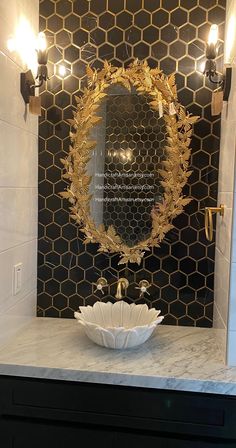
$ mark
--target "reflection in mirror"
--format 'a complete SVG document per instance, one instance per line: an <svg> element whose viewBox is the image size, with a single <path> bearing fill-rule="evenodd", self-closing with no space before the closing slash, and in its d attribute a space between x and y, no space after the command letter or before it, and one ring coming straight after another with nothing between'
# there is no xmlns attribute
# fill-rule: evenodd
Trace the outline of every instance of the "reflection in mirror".
<svg viewBox="0 0 236 448"><path fill-rule="evenodd" d="M145 95L138 95L137 91L133 88L130 94L121 84L108 88L107 96L100 107L98 113L103 119L97 127L93 129L92 137L97 141L97 145L93 152L89 167L89 172L93 179L90 190L94 197L91 203L91 213L97 227L103 223L107 229L111 224L123 240L129 247L150 236L152 225L151 210L156 202L162 202L163 188L160 183L161 179L158 171L161 167L164 157L164 149L166 142L166 129L164 121L155 110L151 108Z"/></svg>

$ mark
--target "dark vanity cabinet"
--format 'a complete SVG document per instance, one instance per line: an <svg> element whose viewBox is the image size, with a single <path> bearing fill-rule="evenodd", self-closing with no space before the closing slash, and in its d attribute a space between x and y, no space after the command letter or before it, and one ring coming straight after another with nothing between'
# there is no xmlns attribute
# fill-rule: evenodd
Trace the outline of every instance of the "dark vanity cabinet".
<svg viewBox="0 0 236 448"><path fill-rule="evenodd" d="M19 378L6 376L0 376L0 427L1 441L0 446L4 448L54 448L83 447L142 448L146 447L171 448L202 448L236 446L236 399L230 397L153 389L62 381Z"/></svg>

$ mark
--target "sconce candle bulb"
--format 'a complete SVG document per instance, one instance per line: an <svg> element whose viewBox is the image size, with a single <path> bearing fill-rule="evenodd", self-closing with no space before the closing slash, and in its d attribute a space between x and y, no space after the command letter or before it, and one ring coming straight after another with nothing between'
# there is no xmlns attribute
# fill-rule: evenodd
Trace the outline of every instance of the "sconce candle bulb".
<svg viewBox="0 0 236 448"><path fill-rule="evenodd" d="M38 64L41 65L46 65L47 63L48 54L47 49L47 42L45 34L46 33L40 32L38 36L37 47L36 52L37 50L38 60Z"/></svg>
<svg viewBox="0 0 236 448"><path fill-rule="evenodd" d="M38 80L38 84L36 84L31 70L29 70L25 73L21 73L21 93L24 99L25 103L29 103L30 96L35 96L35 88L41 87L43 83L48 79L48 75L47 64L48 59L47 42L45 34L41 31L38 36L37 43L37 49L36 47L38 67L37 71L36 80Z"/></svg>
<svg viewBox="0 0 236 448"><path fill-rule="evenodd" d="M218 36L218 25L214 24L210 26L210 30L206 47L206 61L204 71L205 76L208 77L211 83L216 84L224 90L224 94L223 99L227 102L229 95L231 86L231 82L232 68L228 67L226 68L225 75L221 75L217 72L216 65L217 50Z"/></svg>
<svg viewBox="0 0 236 448"><path fill-rule="evenodd" d="M216 24L212 24L210 29L207 46L206 55L207 59L209 60L213 60L216 58L217 54L217 50L218 34L218 27Z"/></svg>
<svg viewBox="0 0 236 448"><path fill-rule="evenodd" d="M37 50L40 51L45 51L47 48L47 41L46 36L44 32L40 32L38 35L37 46Z"/></svg>
<svg viewBox="0 0 236 448"><path fill-rule="evenodd" d="M37 51L38 63L38 69L36 79L38 79L39 83L38 85L35 85L35 87L40 87L43 83L45 81L48 79L47 62L48 59L47 42L45 34L46 33L40 32L38 36L38 47L36 51Z"/></svg>
<svg viewBox="0 0 236 448"><path fill-rule="evenodd" d="M211 25L211 26L208 38L208 45L212 45L210 44L216 45L218 41L218 26L215 24Z"/></svg>

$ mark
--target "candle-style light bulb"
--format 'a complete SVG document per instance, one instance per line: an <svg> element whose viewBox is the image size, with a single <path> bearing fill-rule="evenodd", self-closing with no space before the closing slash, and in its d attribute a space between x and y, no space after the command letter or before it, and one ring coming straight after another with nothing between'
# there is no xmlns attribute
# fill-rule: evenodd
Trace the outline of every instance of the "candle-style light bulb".
<svg viewBox="0 0 236 448"><path fill-rule="evenodd" d="M43 81L46 81L48 78L47 61L48 59L47 42L46 38L45 33L41 32L38 35L36 52L37 50L37 57L38 67L36 79L40 80L39 81L38 87L42 85Z"/></svg>
<svg viewBox="0 0 236 448"><path fill-rule="evenodd" d="M40 51L44 52L47 48L47 41L46 36L44 32L40 32L38 35L37 48L38 51Z"/></svg>
<svg viewBox="0 0 236 448"><path fill-rule="evenodd" d="M218 52L218 27L216 24L212 24L209 33L208 37L208 41L206 45L206 59L204 71L205 76L209 78L209 81L222 87L223 93L223 97L224 101L228 101L231 85L231 69L227 68L225 76L220 75L217 71L216 64L216 60ZM234 20L232 23L234 24ZM228 69L228 74L227 72Z"/></svg>
<svg viewBox="0 0 236 448"><path fill-rule="evenodd" d="M211 61L214 61L217 55L217 51L218 33L218 27L216 24L212 24L214 25L211 25L206 48L206 58ZM215 67L212 66L215 65L215 62L214 63L211 63L210 71L213 72L215 71ZM205 68L206 73L208 71L209 71L207 67L207 69Z"/></svg>
<svg viewBox="0 0 236 448"><path fill-rule="evenodd" d="M218 26L216 24L212 24L214 25L211 25L209 34L208 39L208 45L216 45L218 41Z"/></svg>
<svg viewBox="0 0 236 448"><path fill-rule="evenodd" d="M38 62L39 65L47 65L48 52L47 51L47 40L45 34L46 33L41 32L38 34L37 45L37 46Z"/></svg>

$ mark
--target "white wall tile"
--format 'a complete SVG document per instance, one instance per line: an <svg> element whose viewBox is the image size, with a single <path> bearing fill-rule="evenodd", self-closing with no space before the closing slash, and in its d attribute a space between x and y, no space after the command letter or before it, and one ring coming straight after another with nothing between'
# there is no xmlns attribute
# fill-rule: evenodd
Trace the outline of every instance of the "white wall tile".
<svg viewBox="0 0 236 448"><path fill-rule="evenodd" d="M216 304L214 304L214 313L213 317L214 323L214 328L221 329L225 329L226 331L226 325L220 313Z"/></svg>
<svg viewBox="0 0 236 448"><path fill-rule="evenodd" d="M222 362L226 363L226 358L227 338L227 328L219 311L216 304L214 304L213 324L214 328L218 330L216 333L216 342L219 348L222 355Z"/></svg>
<svg viewBox="0 0 236 448"><path fill-rule="evenodd" d="M236 331L236 263L231 263L230 276L230 281L229 300L230 298L229 305L229 313L228 324L229 330L233 330Z"/></svg>
<svg viewBox="0 0 236 448"><path fill-rule="evenodd" d="M236 331L230 331L228 332L227 343L227 364L230 366L236 366Z"/></svg>
<svg viewBox="0 0 236 448"><path fill-rule="evenodd" d="M233 214L232 233L232 245L231 252L232 262L235 263L236 263L236 191L234 194L234 200L232 214Z"/></svg>
<svg viewBox="0 0 236 448"><path fill-rule="evenodd" d="M232 69L232 74L231 89L229 98L228 103L225 103L225 113L224 115L227 120L229 120L229 122L234 123L236 122L236 112L235 108L236 96L236 57L234 57L234 61L231 65ZM231 128L231 133L232 131L235 135L235 128Z"/></svg>
<svg viewBox="0 0 236 448"><path fill-rule="evenodd" d="M10 52L7 46L8 40L14 36L18 27L19 29L20 20L26 20L28 25L35 31L35 35L37 35L38 28L39 6L39 0L8 0L6 1L2 0L0 3L0 51L6 55L18 65L22 70L26 70L27 67L22 58L16 51Z"/></svg>
<svg viewBox="0 0 236 448"><path fill-rule="evenodd" d="M38 168L37 166L38 162L38 141L37 136L33 135L26 131L2 121L0 121L0 161L1 159L0 168L0 187L32 187L37 188Z"/></svg>
<svg viewBox="0 0 236 448"><path fill-rule="evenodd" d="M29 113L20 93L20 72L26 68L20 55L8 52L7 45L8 39L14 35L20 22L23 17L34 30L36 36L38 32L38 18L39 0L9 0L0 2L0 70L1 74L0 91L0 192L0 287L1 291L0 300L0 342L11 336L36 313L36 308L37 234L37 168L38 150L37 146L38 124L38 118ZM13 266L19 262L23 262L22 281L22 289L17 295L13 295Z"/></svg>
<svg viewBox="0 0 236 448"><path fill-rule="evenodd" d="M21 16L24 16L35 28L37 31L37 24L36 20L38 19L38 14L37 16L39 0L9 0L5 1L0 1L0 14L3 19L8 22L9 26L14 30L18 23Z"/></svg>
<svg viewBox="0 0 236 448"><path fill-rule="evenodd" d="M224 211L224 215L223 217L217 214L216 235L216 246L218 249L227 260L230 260L231 248L232 221L233 194L228 192L218 192L218 205L222 204L225 206Z"/></svg>
<svg viewBox="0 0 236 448"><path fill-rule="evenodd" d="M223 320L225 326L227 327L228 313L229 288L230 268L230 262L224 257L220 251L216 247L215 256L215 269L214 292L214 302Z"/></svg>
<svg viewBox="0 0 236 448"><path fill-rule="evenodd" d="M236 366L235 346L236 340L236 300L236 277L235 265L231 263L236 259L234 248L234 243L236 239L234 235L235 221L235 181L236 145L236 110L235 106L236 102L236 30L234 30L234 36L232 36L232 30L229 26L233 16L236 20L236 2L233 0L228 0L226 11L225 44L224 50L225 62L231 65L232 69L232 82L230 95L228 103L224 103L222 114L221 129L220 166L219 167L219 183L218 204L222 203L226 205L225 214L224 218L217 217L215 275L215 300L216 308L214 312L215 320L214 324L219 326L219 314L226 326L227 336L227 362Z"/></svg>
<svg viewBox="0 0 236 448"><path fill-rule="evenodd" d="M235 18L236 16L236 4L235 0L227 0L226 9L226 18L225 37L224 62L227 64L232 64L233 61L236 56L236 34L235 32L233 36L232 34L232 27L229 27L231 17Z"/></svg>
<svg viewBox="0 0 236 448"><path fill-rule="evenodd" d="M235 122L226 118L222 118L221 127L220 157L220 165L221 169L219 170L218 189L219 192L232 192L234 183L234 168L235 160L236 138L236 122ZM225 103L225 109L227 109L227 105Z"/></svg>
<svg viewBox="0 0 236 448"><path fill-rule="evenodd" d="M37 291L33 290L26 296L15 305L3 313L0 313L0 345L8 342L9 338L14 337L16 333L34 317L36 313L36 301Z"/></svg>
<svg viewBox="0 0 236 448"><path fill-rule="evenodd" d="M0 105L0 119L6 122L26 130L37 135L37 131L38 127L37 122L38 122L37 117L33 115L28 113L28 110L20 93L20 75L21 69L10 59L0 52L0 71L1 75L0 92L0 96L1 100Z"/></svg>
<svg viewBox="0 0 236 448"><path fill-rule="evenodd" d="M25 296L29 294L30 291L36 289L37 269L37 240L35 240L0 253L0 283L1 287L0 302L0 313L3 313L6 309L11 307ZM22 289L17 295L13 295L13 266L18 263L22 263Z"/></svg>
<svg viewBox="0 0 236 448"><path fill-rule="evenodd" d="M8 249L20 244L22 244L37 237L37 189L27 188L0 188L0 252Z"/></svg>

